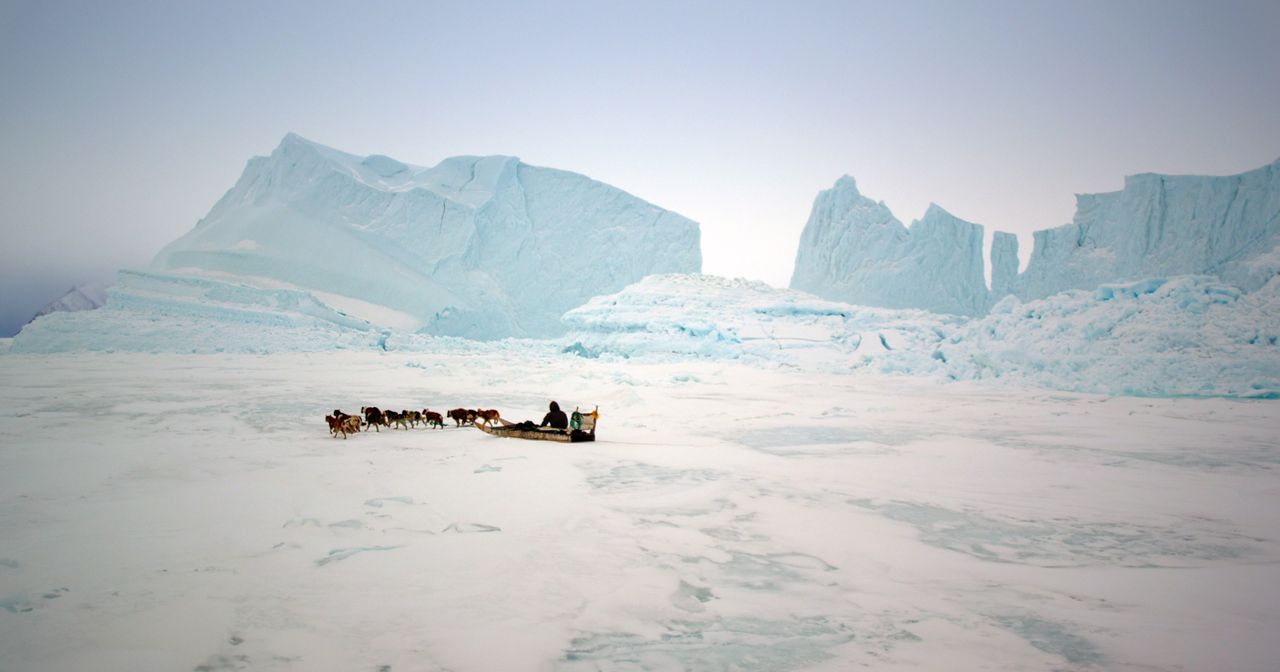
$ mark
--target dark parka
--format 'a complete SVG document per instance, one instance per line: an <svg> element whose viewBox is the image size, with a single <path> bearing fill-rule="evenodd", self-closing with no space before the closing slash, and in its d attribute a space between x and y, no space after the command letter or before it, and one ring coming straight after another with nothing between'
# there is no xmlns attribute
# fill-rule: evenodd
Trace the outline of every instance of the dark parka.
<svg viewBox="0 0 1280 672"><path fill-rule="evenodd" d="M549 426L558 429L568 429L568 419L565 413L561 410L556 401L550 402L549 411L544 417L541 424L544 427Z"/></svg>

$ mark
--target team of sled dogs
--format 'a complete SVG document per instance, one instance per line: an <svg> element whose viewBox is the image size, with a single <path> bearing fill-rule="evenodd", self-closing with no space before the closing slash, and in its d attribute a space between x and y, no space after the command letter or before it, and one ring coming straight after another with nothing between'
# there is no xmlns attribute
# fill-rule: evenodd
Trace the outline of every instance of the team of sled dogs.
<svg viewBox="0 0 1280 672"><path fill-rule="evenodd" d="M326 415L325 419L334 438L340 434L345 440L348 434L359 432L371 426L380 432L380 427L408 429L415 428L419 425L444 429L444 415L427 409L394 411L390 410L382 410L376 407L361 407L359 415L347 414L336 408L331 415ZM457 408L447 412L448 418L454 420L458 427L479 422L490 425L497 421L501 415L495 409L473 409Z"/></svg>

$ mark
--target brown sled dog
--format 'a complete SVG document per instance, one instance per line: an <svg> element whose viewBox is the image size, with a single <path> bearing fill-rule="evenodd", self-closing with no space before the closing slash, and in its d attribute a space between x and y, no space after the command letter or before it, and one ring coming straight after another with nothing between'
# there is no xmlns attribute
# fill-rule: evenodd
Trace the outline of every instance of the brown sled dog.
<svg viewBox="0 0 1280 672"><path fill-rule="evenodd" d="M475 414L474 410L460 408L456 408L447 412L447 416L451 419L455 420L456 426L461 426L467 424L474 424Z"/></svg>

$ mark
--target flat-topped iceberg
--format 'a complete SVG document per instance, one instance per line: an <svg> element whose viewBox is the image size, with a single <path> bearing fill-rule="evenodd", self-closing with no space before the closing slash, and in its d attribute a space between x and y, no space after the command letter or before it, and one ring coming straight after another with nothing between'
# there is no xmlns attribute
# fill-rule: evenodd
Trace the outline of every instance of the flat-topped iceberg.
<svg viewBox="0 0 1280 672"><path fill-rule="evenodd" d="M270 156L252 158L238 182L194 229L161 250L149 271L174 278L174 293L182 295L186 277L210 278L271 291L289 289L313 293L321 300L380 326L481 339L554 336L561 331L560 315L596 295L615 291L653 272L697 272L701 265L698 224L581 174L528 165L511 156L453 157L432 168L415 167L381 155L361 157L328 148L290 134ZM153 282L152 294L164 294Z"/></svg>
<svg viewBox="0 0 1280 672"><path fill-rule="evenodd" d="M833 300L881 307L914 308L972 316L982 315L1003 297L1012 294L1023 300L1043 298L1072 289L1092 290L1102 284L1181 275L1214 275L1248 292L1260 288L1280 271L1280 165L1279 161L1239 175L1218 177L1145 174L1128 177L1121 192L1077 195L1077 211L1072 223L1034 233L1035 244L1027 270L1018 273L1018 238L1008 233L994 232L991 254L991 287L984 282L983 227L957 219L935 205L907 229L882 204L860 194L853 179L845 176L817 196L798 249L791 286Z"/></svg>
<svg viewBox="0 0 1280 672"><path fill-rule="evenodd" d="M1004 290L1024 300L1044 297L1071 289L1092 289L1104 283L1137 281L1146 278L1188 274L1217 276L1248 292L1262 287L1280 268L1280 161L1239 175L1217 177L1144 174L1127 177L1122 192L1077 195L1077 210L1072 224L1035 232L1035 245L1026 271L1002 281ZM1017 240L993 248L993 269L1009 267L1017 257Z"/></svg>

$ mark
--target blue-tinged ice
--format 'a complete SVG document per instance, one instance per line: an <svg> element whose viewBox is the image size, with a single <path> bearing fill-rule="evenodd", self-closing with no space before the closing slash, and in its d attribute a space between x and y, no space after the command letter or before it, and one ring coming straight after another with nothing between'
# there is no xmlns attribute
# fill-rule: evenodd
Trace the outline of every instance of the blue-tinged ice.
<svg viewBox="0 0 1280 672"><path fill-rule="evenodd" d="M1026 303L1007 295L984 318L967 318L913 310L871 308L828 301L794 290L778 290L755 282L694 275L652 276L616 294L595 299L566 314L566 352L588 356L655 359L712 358L841 374L860 370L930 376L945 380L998 379L1056 389L1134 395L1194 395L1266 397L1280 396L1280 275L1252 293L1211 276L1176 276L1102 285L1092 291L1074 290Z"/></svg>
<svg viewBox="0 0 1280 672"><path fill-rule="evenodd" d="M344 312L334 323L348 328L357 320L371 328L485 339L555 336L563 330L559 316L593 296L613 292L654 272L697 272L702 264L697 223L582 175L525 164L512 156L453 157L432 168L415 167L378 154L359 158L289 134L270 156L252 158L237 183L196 227L163 249L145 273L125 274L111 299L114 308L130 307L143 319L176 311L237 319L284 303L317 305L300 312L312 319L325 319ZM219 296L211 296L205 283L219 283ZM285 320L295 317L284 305Z"/></svg>
<svg viewBox="0 0 1280 672"><path fill-rule="evenodd" d="M1019 264L1017 237L1013 234L997 231L993 235L991 254L992 265L990 295L997 300L1013 292L1013 287L1017 277Z"/></svg>
<svg viewBox="0 0 1280 672"><path fill-rule="evenodd" d="M935 312L974 315L983 314L989 304L983 273L983 227L956 218L936 205L931 205L924 217L906 228L895 218L883 202L876 202L860 194L853 178L844 175L831 189L819 193L804 229L797 255L791 286L832 300L864 305L897 308L919 308Z"/></svg>
<svg viewBox="0 0 1280 672"><path fill-rule="evenodd" d="M776 289L759 282L714 276L674 274L648 277L616 294L596 298L563 316L569 331L565 351L589 357L607 355L622 357L735 359L754 364L823 367L828 371L845 372L882 363L888 345L908 351L935 348L946 332L943 326L963 324L963 318L914 310L895 310L857 306L825 300L804 292Z"/></svg>
<svg viewBox="0 0 1280 672"><path fill-rule="evenodd" d="M1024 300L1041 298L1072 289L1092 290L1101 284L1173 275L1214 275L1249 292L1262 287L1280 268L1280 160L1268 165L1239 175L1218 177L1142 174L1127 177L1122 192L1077 195L1077 210L1072 224L1035 232L1035 246L1027 270L1013 279L1007 291ZM1016 240L1011 249L1001 249L1002 257L1017 256ZM993 265L1002 261L993 254Z"/></svg>
<svg viewBox="0 0 1280 672"><path fill-rule="evenodd" d="M954 218L935 206L909 228L903 227L886 206L860 194L852 178L844 177L818 195L799 245L791 286L833 300L873 306L905 308L978 316L1010 293L1023 301L1048 297L1069 290L1093 290L1103 284L1182 275L1213 275L1248 292L1261 288L1280 271L1280 166L1278 162L1234 176L1177 176L1143 174L1127 177L1123 191L1079 195L1073 223L1037 232L1028 268L1019 274L1017 237L998 231L993 236L990 291L983 280L982 227Z"/></svg>

